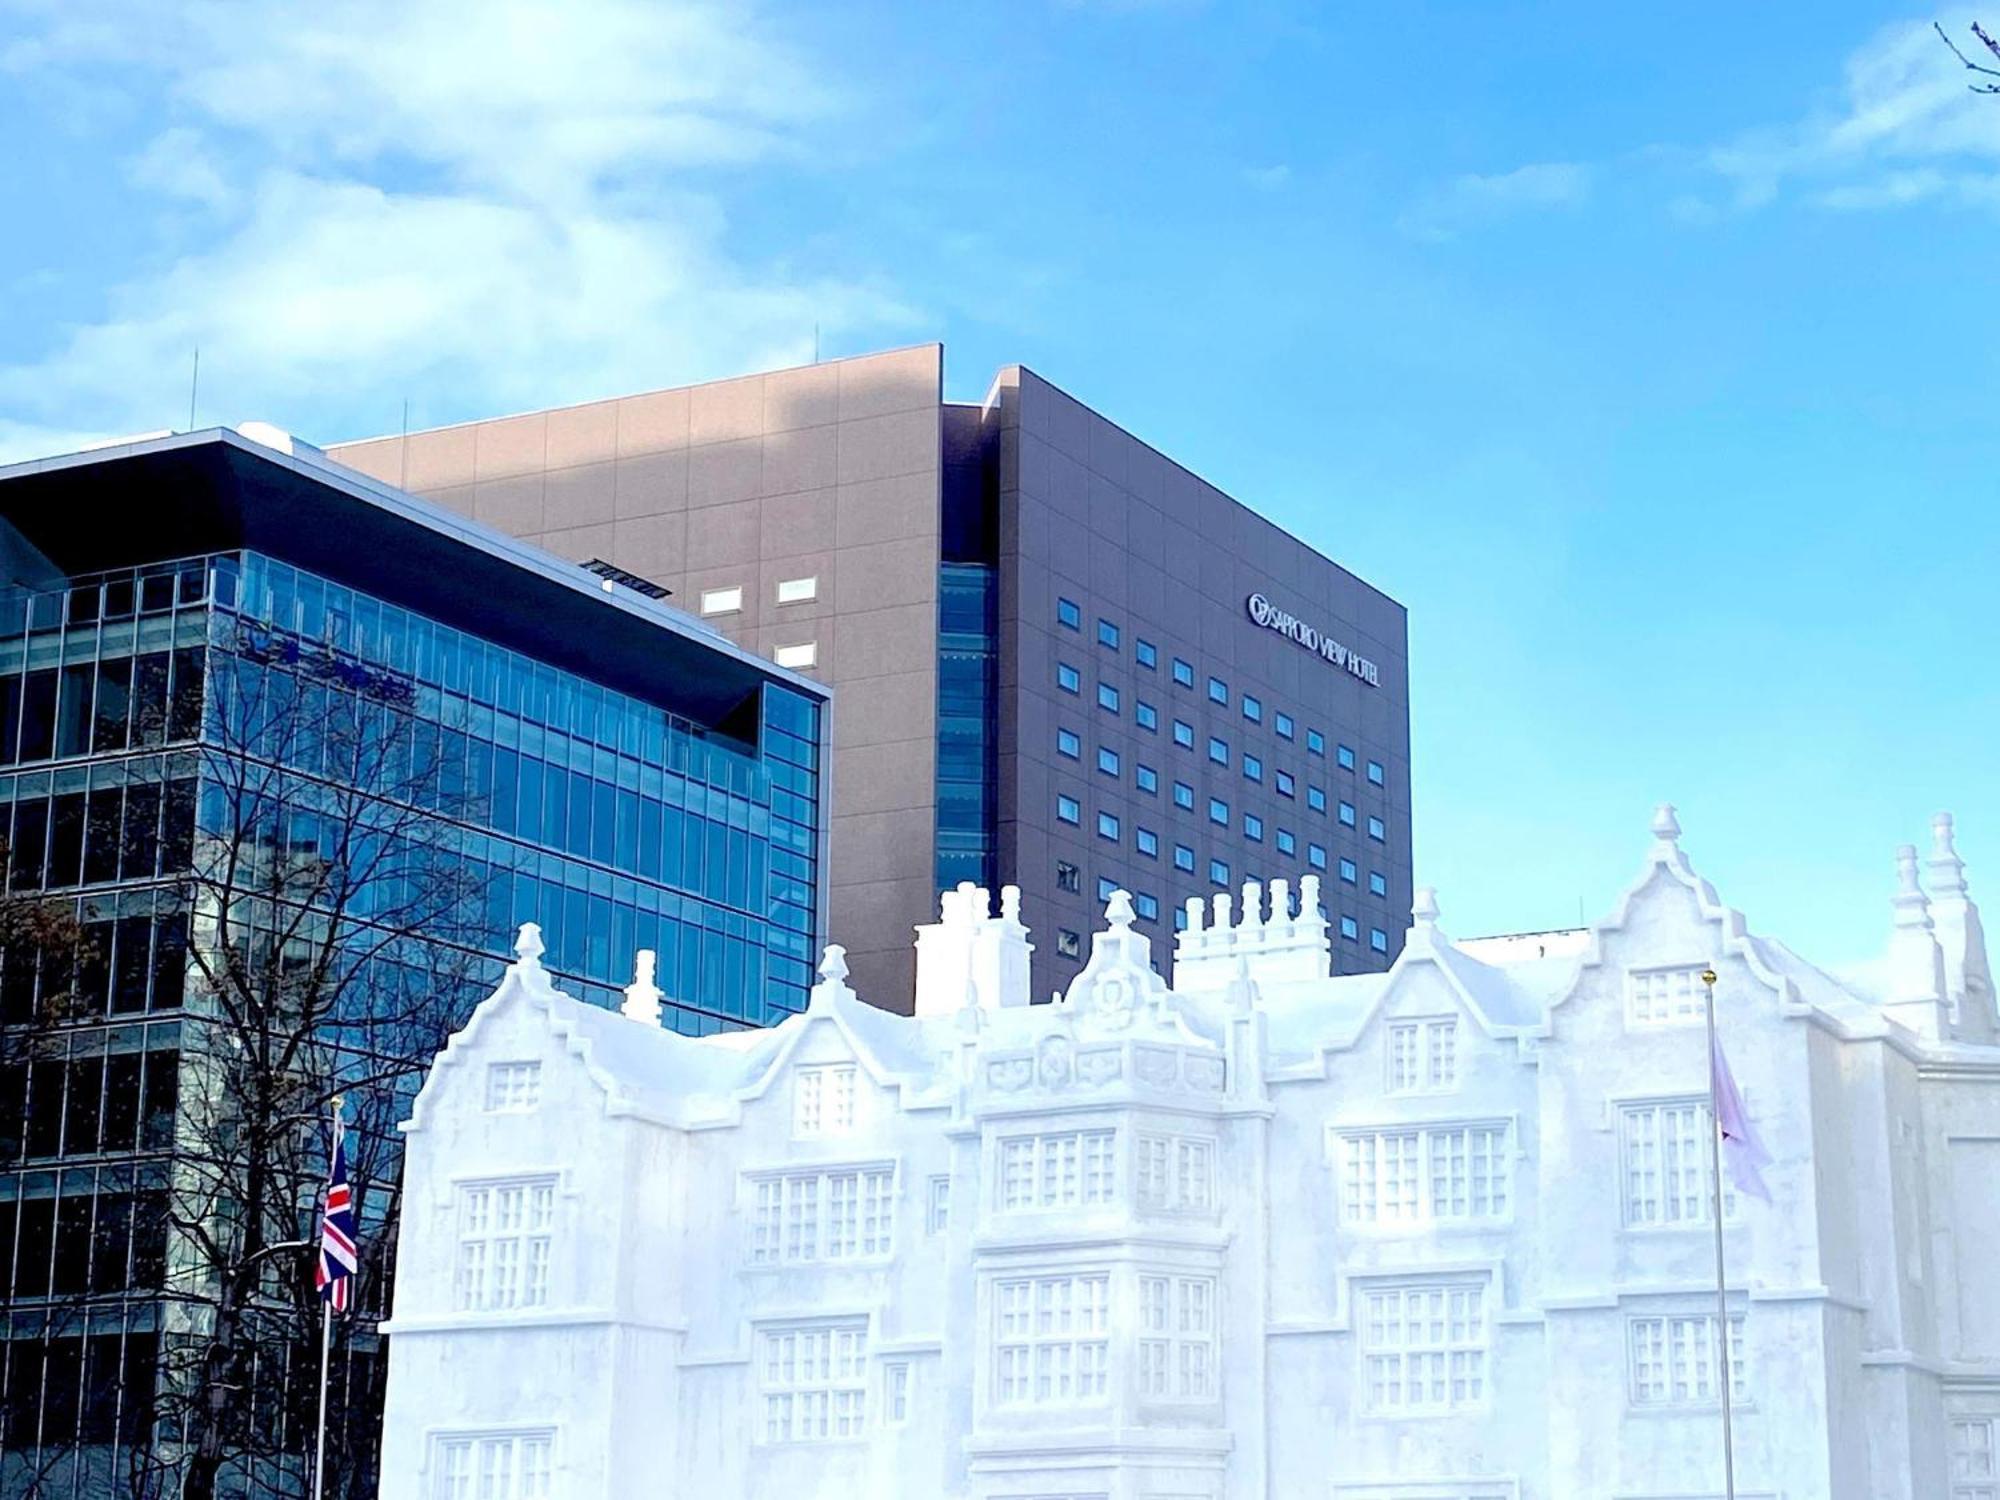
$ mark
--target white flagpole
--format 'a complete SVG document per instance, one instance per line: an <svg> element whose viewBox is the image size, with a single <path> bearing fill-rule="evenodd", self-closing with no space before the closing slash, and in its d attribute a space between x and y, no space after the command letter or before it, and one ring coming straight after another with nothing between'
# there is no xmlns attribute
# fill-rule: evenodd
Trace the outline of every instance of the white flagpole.
<svg viewBox="0 0 2000 1500"><path fill-rule="evenodd" d="M312 1500L323 1500L324 1455L325 1451L327 1395L329 1380L331 1335L333 1314L332 1299L323 1301L323 1320L316 1431L316 1445L312 1479ZM337 1152L342 1129L343 1097L336 1095L331 1103L334 1152ZM325 1212L325 1189L321 1202L322 1218ZM328 1174L329 1184L332 1174L330 1152ZM322 1236L325 1230L322 1224L319 1229Z"/></svg>
<svg viewBox="0 0 2000 1500"><path fill-rule="evenodd" d="M1721 1399L1725 1500L1735 1500L1732 1397L1729 1352L1729 1313L1726 1295L1720 1141L1719 1092L1715 1060L1717 1055L1714 989L1718 977L1711 967L1700 975L1706 994L1705 1016L1708 1041L1712 1209L1716 1287L1716 1353Z"/></svg>

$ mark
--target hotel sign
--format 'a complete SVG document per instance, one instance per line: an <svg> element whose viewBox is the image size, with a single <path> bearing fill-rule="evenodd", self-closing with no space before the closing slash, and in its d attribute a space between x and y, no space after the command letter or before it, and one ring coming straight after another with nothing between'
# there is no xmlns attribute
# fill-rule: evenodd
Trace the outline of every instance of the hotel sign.
<svg viewBox="0 0 2000 1500"><path fill-rule="evenodd" d="M1332 664L1376 687L1380 686L1377 665L1313 626L1276 607L1262 593L1252 593L1246 600L1247 612L1254 623L1283 635Z"/></svg>

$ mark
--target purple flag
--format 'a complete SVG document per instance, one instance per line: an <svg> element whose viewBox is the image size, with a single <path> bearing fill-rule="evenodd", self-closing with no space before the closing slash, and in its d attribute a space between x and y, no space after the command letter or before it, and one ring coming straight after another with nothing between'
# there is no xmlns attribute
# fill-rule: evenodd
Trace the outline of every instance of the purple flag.
<svg viewBox="0 0 2000 1500"><path fill-rule="evenodd" d="M1747 1114L1742 1097L1723 1052L1718 1032L1711 1030L1711 1062L1716 1121L1721 1134L1721 1150L1732 1181L1739 1192L1767 1203L1773 1201L1762 1176L1762 1168L1771 1164L1773 1159L1759 1137Z"/></svg>

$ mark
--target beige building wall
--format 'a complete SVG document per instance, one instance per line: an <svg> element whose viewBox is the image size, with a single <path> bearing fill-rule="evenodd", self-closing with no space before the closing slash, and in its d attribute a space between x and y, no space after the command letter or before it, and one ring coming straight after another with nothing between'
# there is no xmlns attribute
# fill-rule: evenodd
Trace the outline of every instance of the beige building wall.
<svg viewBox="0 0 2000 1500"><path fill-rule="evenodd" d="M937 620L941 474L942 347L935 344L759 375L332 447L336 460L581 563L598 557L672 590L672 602L699 615L710 591L741 589L740 608L704 616L737 643L768 657L811 644L810 666L788 652L785 663L833 687L833 763L824 792L831 810L828 933L847 946L857 991L882 1005L907 1005L914 981L910 926L930 910L933 898ZM812 598L779 603L779 586L813 579Z"/></svg>

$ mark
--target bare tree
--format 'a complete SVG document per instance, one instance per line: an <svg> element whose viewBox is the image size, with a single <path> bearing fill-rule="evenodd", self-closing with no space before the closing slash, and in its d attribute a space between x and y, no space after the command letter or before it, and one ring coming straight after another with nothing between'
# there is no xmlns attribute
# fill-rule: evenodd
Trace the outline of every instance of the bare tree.
<svg viewBox="0 0 2000 1500"><path fill-rule="evenodd" d="M1945 30L1940 22L1933 21L1934 29L1963 66L1977 76L1967 84L1973 92L1985 94L2000 94L2000 42L1978 22L1970 23L1969 29L1972 37L1993 59L1988 61L1969 55Z"/></svg>

